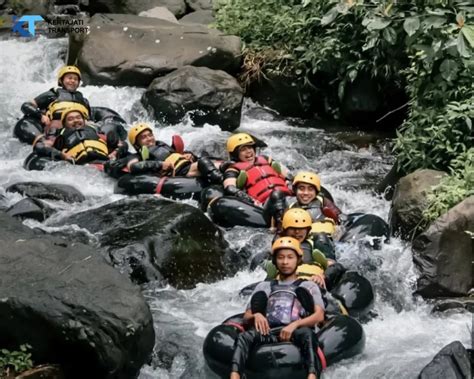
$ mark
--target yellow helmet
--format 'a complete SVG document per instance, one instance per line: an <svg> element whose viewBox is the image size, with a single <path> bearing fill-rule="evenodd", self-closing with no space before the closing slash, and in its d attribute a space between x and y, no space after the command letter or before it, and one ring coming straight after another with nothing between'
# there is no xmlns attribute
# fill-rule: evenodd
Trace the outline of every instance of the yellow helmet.
<svg viewBox="0 0 474 379"><path fill-rule="evenodd" d="M335 221L331 218L324 218L326 219L313 223L312 226L311 233L324 233L328 234L332 236L336 232L336 228Z"/></svg>
<svg viewBox="0 0 474 379"><path fill-rule="evenodd" d="M300 242L296 239L292 237L281 237L274 241L272 245L272 253L271 251L272 256L275 256L275 253L279 250L285 248L290 249L296 252L299 257L303 257L303 252L300 245Z"/></svg>
<svg viewBox="0 0 474 379"><path fill-rule="evenodd" d="M235 149L241 146L246 145L254 145L257 143L256 142L252 136L246 133L237 133L228 138L227 143L227 150L229 154L230 154L234 153Z"/></svg>
<svg viewBox="0 0 474 379"><path fill-rule="evenodd" d="M310 172L300 172L294 177L293 184L293 188L296 188L297 184L300 183L304 183L312 185L316 188L319 193L321 190L321 182L319 177L317 174Z"/></svg>
<svg viewBox="0 0 474 379"><path fill-rule="evenodd" d="M68 114L74 111L78 112L82 115L85 120L88 119L89 115L88 109L83 105L79 103L71 103L73 104L63 110L61 114L61 124L65 125L64 124L65 119Z"/></svg>
<svg viewBox="0 0 474 379"><path fill-rule="evenodd" d="M151 127L148 123L137 123L132 126L128 134L128 138L130 143L134 146L136 146L136 140L139 134L146 130L150 130L152 133L153 131Z"/></svg>
<svg viewBox="0 0 474 379"><path fill-rule="evenodd" d="M73 73L78 75L80 81L81 79L81 73L79 69L75 66L64 66L59 70L57 78L58 78L58 85L60 86L62 85L61 81L64 75L68 74L69 73Z"/></svg>
<svg viewBox="0 0 474 379"><path fill-rule="evenodd" d="M295 228L311 228L312 223L312 219L310 213L304 209L298 208L291 208L284 213L282 220L282 228L285 229L292 227Z"/></svg>

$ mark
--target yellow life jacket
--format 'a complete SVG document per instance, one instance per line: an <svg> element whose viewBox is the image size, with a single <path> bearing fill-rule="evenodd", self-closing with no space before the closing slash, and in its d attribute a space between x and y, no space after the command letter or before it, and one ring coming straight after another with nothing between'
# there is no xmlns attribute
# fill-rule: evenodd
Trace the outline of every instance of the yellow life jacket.
<svg viewBox="0 0 474 379"><path fill-rule="evenodd" d="M188 164L191 162L183 156L185 155L183 155L179 153L171 153L165 160L165 162L172 163L174 168L174 173L178 171L183 165Z"/></svg>
<svg viewBox="0 0 474 379"><path fill-rule="evenodd" d="M99 155L106 157L108 156L108 150L107 146L105 142L101 140L86 140L81 142L72 148L70 149L64 149L63 152L65 152L73 157L75 161L79 161L93 151Z"/></svg>

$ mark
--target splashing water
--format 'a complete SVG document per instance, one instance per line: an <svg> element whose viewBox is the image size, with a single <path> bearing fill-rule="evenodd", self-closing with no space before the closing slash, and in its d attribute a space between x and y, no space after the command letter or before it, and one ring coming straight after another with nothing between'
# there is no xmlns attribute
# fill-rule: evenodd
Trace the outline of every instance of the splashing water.
<svg viewBox="0 0 474 379"><path fill-rule="evenodd" d="M364 326L367 337L366 351L361 355L341 362L327 369L325 378L378 378L415 377L439 349L453 340L459 340L467 347L470 342L471 314L436 315L431 313L431 306L422 300L412 296L417 275L412 262L410 245L395 239L379 251L368 250L363 244L347 244L339 246L339 256L342 263L363 273L372 283L376 292L375 312L379 315ZM58 218L115 201L122 196L113 195L114 180L90 168L61 165L42 172L26 171L22 168L22 161L32 149L11 137L14 124L21 115L20 105L56 85L56 72L63 63L67 43L65 39L49 40L41 37L32 41L10 40L0 41L0 61L2 85L0 96L0 137L4 141L0 146L0 185L6 207L22 199L18 194L5 194L4 188L18 181L39 181L73 185L88 198L83 204L64 207L54 218ZM376 146L358 148L343 141L341 133L312 128L296 128L286 120L263 120L244 115L240 130L252 133L263 139L269 146L262 151L292 170L315 170L321 175L323 184L332 194L336 202L346 213L355 212L373 213L387 219L390 204L369 190L388 170L394 159ZM192 290L177 290L172 287L161 288L155 283L148 284L143 291L153 313L157 338L157 345L152 365L143 368L139 378L210 378L214 376L205 366L201 350L203 341L208 331L227 317L244 310L245 301L237 295L239 289L250 283L263 279L264 273L259 270L253 272L242 270L234 276L215 283L202 283ZM117 110L129 123L137 120L153 122L159 139L169 142L173 133L182 135L187 148L196 152L208 151L211 155L225 157L225 141L230 134L210 125L195 129L188 120L176 126L160 126L147 116L139 101L145 89L132 87L86 86L80 89L94 106L104 106ZM266 231L237 227L225 232L226 238L236 251L249 246L256 253L270 244L271 235ZM50 232L56 231L46 223L40 226ZM29 226L38 226L38 222L28 221Z"/></svg>

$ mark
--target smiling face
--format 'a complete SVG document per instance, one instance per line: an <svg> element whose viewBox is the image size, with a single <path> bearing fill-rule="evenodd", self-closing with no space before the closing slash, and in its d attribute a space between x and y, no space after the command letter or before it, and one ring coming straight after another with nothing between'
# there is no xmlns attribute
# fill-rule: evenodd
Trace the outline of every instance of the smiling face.
<svg viewBox="0 0 474 379"><path fill-rule="evenodd" d="M137 137L136 142L139 147L145 146L150 147L154 146L156 144L156 140L154 136L152 131L148 129L145 129L144 131L140 133Z"/></svg>
<svg viewBox="0 0 474 379"><path fill-rule="evenodd" d="M255 149L253 145L244 145L240 147L239 146L238 154L238 158L240 162L254 162L256 155Z"/></svg>
<svg viewBox="0 0 474 379"><path fill-rule="evenodd" d="M83 115L78 111L71 111L65 116L64 121L64 127L69 129L80 128L84 126L85 125L85 121Z"/></svg>
<svg viewBox="0 0 474 379"><path fill-rule="evenodd" d="M303 205L307 205L316 198L317 194L317 190L316 189L313 185L305 183L298 183L296 187L296 197L299 204Z"/></svg>
<svg viewBox="0 0 474 379"><path fill-rule="evenodd" d="M301 243L305 240L308 234L310 229L308 228L302 228L288 227L288 228L284 230L284 234L289 237L292 237L296 239Z"/></svg>
<svg viewBox="0 0 474 379"><path fill-rule="evenodd" d="M294 250L287 248L282 248L275 252L276 256L276 265L279 272L282 277L286 277L290 276L295 273L299 262L298 255Z"/></svg>
<svg viewBox="0 0 474 379"><path fill-rule="evenodd" d="M67 73L62 77L61 82L64 89L71 92L75 91L78 87L80 82L79 76L77 74L73 73Z"/></svg>

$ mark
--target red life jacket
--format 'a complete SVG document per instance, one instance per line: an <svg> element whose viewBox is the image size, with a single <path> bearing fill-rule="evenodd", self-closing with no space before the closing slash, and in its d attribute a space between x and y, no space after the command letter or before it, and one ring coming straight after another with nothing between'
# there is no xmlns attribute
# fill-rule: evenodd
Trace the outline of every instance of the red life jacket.
<svg viewBox="0 0 474 379"><path fill-rule="evenodd" d="M263 156L258 156L253 163L249 162L239 162L232 165L232 167L240 171L245 171L247 176L247 180L245 184L245 189L249 196L261 203L265 202L274 190L279 190L291 196L291 192L287 185L283 176L276 171Z"/></svg>

